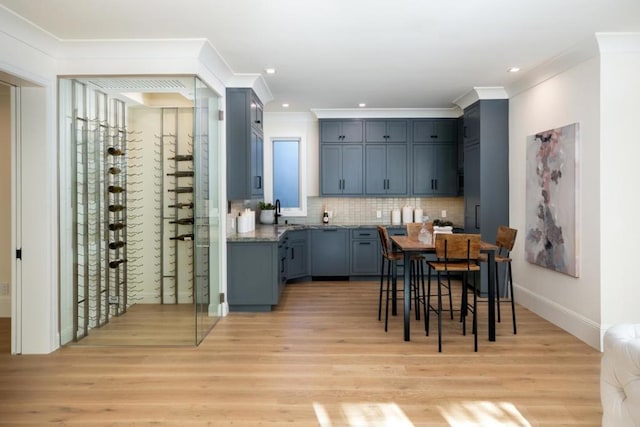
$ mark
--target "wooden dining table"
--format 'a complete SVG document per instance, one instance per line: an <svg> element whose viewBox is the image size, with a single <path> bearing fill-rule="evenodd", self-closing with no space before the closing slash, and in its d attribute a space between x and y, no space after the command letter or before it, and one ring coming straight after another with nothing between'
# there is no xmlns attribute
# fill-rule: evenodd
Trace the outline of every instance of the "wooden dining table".
<svg viewBox="0 0 640 427"><path fill-rule="evenodd" d="M392 243L397 248L404 253L404 282L403 286L404 292L404 341L410 341L410 305L411 301L410 282L410 259L412 255L428 253L435 253L435 244L425 244L414 238L406 236L391 236ZM498 247L491 243L481 241L480 251L487 254L488 274L488 337L489 341L496 341L495 306L495 253ZM429 304L426 300L424 304Z"/></svg>

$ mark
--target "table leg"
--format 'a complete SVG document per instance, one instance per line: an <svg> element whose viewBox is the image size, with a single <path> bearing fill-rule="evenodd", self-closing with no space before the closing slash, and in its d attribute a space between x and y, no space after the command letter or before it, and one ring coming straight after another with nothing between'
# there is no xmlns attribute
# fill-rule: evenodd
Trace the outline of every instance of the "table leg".
<svg viewBox="0 0 640 427"><path fill-rule="evenodd" d="M391 262L392 267L392 315L395 316L397 315L397 263L395 262Z"/></svg>
<svg viewBox="0 0 640 427"><path fill-rule="evenodd" d="M410 275L410 254L407 250L404 253L404 321L404 341L410 341L410 308L411 298Z"/></svg>
<svg viewBox="0 0 640 427"><path fill-rule="evenodd" d="M491 250L487 252L488 284L488 337L489 341L496 341L496 324L495 319L496 315L495 310L495 290L496 286L495 279L495 252Z"/></svg>

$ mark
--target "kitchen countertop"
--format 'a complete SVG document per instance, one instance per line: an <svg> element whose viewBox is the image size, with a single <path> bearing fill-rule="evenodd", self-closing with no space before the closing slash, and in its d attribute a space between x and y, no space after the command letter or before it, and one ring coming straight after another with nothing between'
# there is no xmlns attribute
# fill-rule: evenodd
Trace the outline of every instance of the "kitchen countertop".
<svg viewBox="0 0 640 427"><path fill-rule="evenodd" d="M346 228L350 229L357 228L375 228L378 224L290 224L268 225L261 225L259 223L254 231L246 233L239 233L233 232L227 236L227 242L278 242L285 232L291 230L323 229L332 228ZM404 228L406 225L399 225L379 224L387 227L400 228Z"/></svg>

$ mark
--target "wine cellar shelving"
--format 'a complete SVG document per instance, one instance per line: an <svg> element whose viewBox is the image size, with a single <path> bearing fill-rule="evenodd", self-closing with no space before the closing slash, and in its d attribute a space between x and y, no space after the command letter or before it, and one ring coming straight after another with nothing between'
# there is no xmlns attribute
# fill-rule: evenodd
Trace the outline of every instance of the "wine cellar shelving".
<svg viewBox="0 0 640 427"><path fill-rule="evenodd" d="M73 339L77 341L87 335L90 329L103 326L114 316L123 314L128 307L127 249L127 145L132 139L132 133L127 130L125 119L125 104L120 100L110 99L103 92L88 90L85 84L75 81L72 87L73 113L71 134L73 138L72 163L75 167L75 178L73 182L72 203L75 207L73 224L74 264L74 293L73 297L74 317Z"/></svg>

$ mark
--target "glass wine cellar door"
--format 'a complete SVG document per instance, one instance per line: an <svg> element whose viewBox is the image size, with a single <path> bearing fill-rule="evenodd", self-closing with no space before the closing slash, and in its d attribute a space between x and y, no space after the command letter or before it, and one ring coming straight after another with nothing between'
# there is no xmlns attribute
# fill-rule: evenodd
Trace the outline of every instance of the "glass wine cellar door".
<svg viewBox="0 0 640 427"><path fill-rule="evenodd" d="M61 227L60 294L61 344L96 345L198 345L219 318L219 260L221 245L219 219L218 96L196 77L173 77L95 77L59 79L60 115Z"/></svg>

